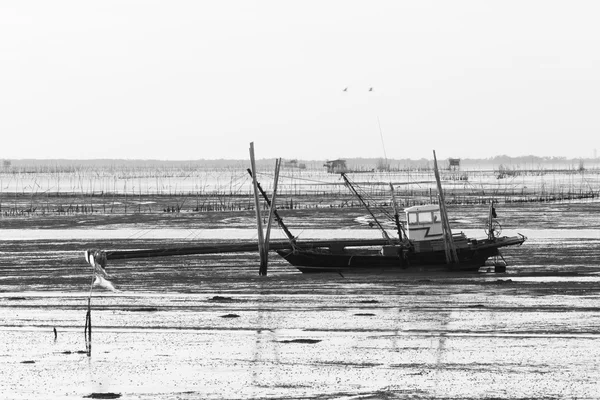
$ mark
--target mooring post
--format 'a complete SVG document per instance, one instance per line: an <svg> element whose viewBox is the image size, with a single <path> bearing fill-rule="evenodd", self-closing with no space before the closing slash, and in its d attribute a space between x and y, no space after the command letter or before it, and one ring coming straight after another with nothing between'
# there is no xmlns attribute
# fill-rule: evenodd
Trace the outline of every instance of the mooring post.
<svg viewBox="0 0 600 400"><path fill-rule="evenodd" d="M86 343L86 348L87 356L89 357L91 356L92 338L92 333L91 310L91 300L93 291L93 287L96 275L95 274L95 265L92 265L92 274L90 286L90 290L88 298L86 317L84 332L85 339Z"/></svg>
<svg viewBox="0 0 600 400"><path fill-rule="evenodd" d="M275 165L274 183L273 188L273 192L269 207L269 215L268 219L264 245L264 249L265 259L268 260L269 243L270 239L270 233L273 219L275 211L276 198L278 181L281 162L281 159L277 159ZM267 276L267 266L268 262L265 262L265 267L264 271L260 270L260 275Z"/></svg>
<svg viewBox="0 0 600 400"><path fill-rule="evenodd" d="M86 344L87 356L89 357L91 356L92 340L92 332L91 311L91 295L89 299L88 297L88 308L86 318L87 333L86 340Z"/></svg>
<svg viewBox="0 0 600 400"><path fill-rule="evenodd" d="M254 144L252 141L250 144L250 156L252 172L253 183L255 203L256 216L257 220L258 238L258 247L260 258L260 262L259 275L266 275L267 267L267 260L265 252L264 239L263 227L260 212L260 206L258 194L258 188L256 176L256 169L254 151Z"/></svg>

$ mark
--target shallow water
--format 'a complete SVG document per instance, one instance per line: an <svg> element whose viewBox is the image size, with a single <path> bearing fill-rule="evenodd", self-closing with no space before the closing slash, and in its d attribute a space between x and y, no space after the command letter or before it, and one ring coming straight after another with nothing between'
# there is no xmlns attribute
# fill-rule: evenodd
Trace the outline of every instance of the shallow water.
<svg viewBox="0 0 600 400"><path fill-rule="evenodd" d="M203 239L212 240L255 240L258 232L254 229L234 228L207 229L192 232L188 229L142 229L118 228L116 229L46 229L40 230L20 229L0 230L0 240L4 241L19 240L102 240L143 239L151 240L166 239L198 241ZM515 236L521 234L534 239L600 239L600 231L596 229L530 229L522 228L517 230L506 230L502 231L502 236ZM377 239L383 236L377 229L303 229L299 235L301 239ZM468 237L480 238L486 238L484 229L460 229L453 232L464 232ZM286 235L282 231L274 230L272 234L272 239L285 239ZM393 232L389 231L391 237Z"/></svg>
<svg viewBox="0 0 600 400"><path fill-rule="evenodd" d="M0 391L6 399L57 398L80 399L92 393L119 393L124 398L157 399L236 398L451 399L596 399L600 391L598 361L600 354L600 240L595 233L596 219L587 219L580 209L554 205L503 211L507 219L535 221L552 211L560 223L535 229L531 224L520 224L518 231L530 238L523 246L506 249L503 253L509 265L507 273L378 275L302 275L273 255L267 277L258 277L258 256L252 253L131 260L110 263L107 269L119 293L94 289L92 301L93 344L91 357L86 356L83 331L91 271L81 255L85 248L137 248L190 242L187 230L171 226L154 238L138 234L124 237L125 228L98 230L71 227L52 231L9 230L0 243ZM244 239L253 232L245 225L232 230L206 229L210 239ZM376 230L327 230L318 234L376 234ZM147 231L149 226L137 226L130 231ZM465 222L458 230L471 228Z"/></svg>
<svg viewBox="0 0 600 400"><path fill-rule="evenodd" d="M12 299L5 293L0 299L0 359L3 369L2 391L11 395L7 398L80 398L94 392L115 392L127 398L447 398L595 398L600 389L596 362L599 356L600 318L597 287L586 296L552 294L537 286L475 282L470 279L444 280L439 279L378 281L330 277L324 286L318 280L294 276L287 280L275 275L264 280L254 280L254 288L228 284L228 291L212 292L207 284L202 293L188 294L129 293L99 294L93 298L93 345L91 358L75 352L84 349L83 326L86 292L43 294L33 292L20 293L24 300ZM317 343L293 343L299 339L311 339ZM58 329L58 339L54 342L53 327ZM228 299L211 301L217 294ZM238 318L223 318L234 313Z"/></svg>

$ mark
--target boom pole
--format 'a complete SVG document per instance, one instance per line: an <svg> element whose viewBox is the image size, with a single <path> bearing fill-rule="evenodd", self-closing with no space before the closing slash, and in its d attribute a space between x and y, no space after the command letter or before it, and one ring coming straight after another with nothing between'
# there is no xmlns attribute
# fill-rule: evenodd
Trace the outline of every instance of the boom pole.
<svg viewBox="0 0 600 400"><path fill-rule="evenodd" d="M358 198L374 220L377 225L382 232L385 238L392 244L392 240L387 233L378 220L367 205L364 200L356 190L350 182L348 178L346 177L345 173L340 173L343 178L346 184Z"/></svg>

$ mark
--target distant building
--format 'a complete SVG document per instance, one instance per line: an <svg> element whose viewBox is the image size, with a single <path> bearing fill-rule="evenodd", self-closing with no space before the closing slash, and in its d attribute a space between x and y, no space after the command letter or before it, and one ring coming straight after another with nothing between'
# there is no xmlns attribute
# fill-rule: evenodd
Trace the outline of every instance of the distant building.
<svg viewBox="0 0 600 400"><path fill-rule="evenodd" d="M448 161L448 169L451 170L459 170L460 168L460 159L456 158L449 158Z"/></svg>
<svg viewBox="0 0 600 400"><path fill-rule="evenodd" d="M330 173L340 173L345 172L348 170L346 164L346 160L341 159L337 159L337 160L326 161L324 165L323 166L327 168L327 172Z"/></svg>
<svg viewBox="0 0 600 400"><path fill-rule="evenodd" d="M2 165L3 169L6 170L11 168L11 164L12 165L10 160L3 160Z"/></svg>

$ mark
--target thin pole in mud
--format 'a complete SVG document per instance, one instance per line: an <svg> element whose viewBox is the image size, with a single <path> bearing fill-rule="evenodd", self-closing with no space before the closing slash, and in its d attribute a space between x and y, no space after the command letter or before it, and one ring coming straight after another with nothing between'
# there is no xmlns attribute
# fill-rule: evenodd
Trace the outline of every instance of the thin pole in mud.
<svg viewBox="0 0 600 400"><path fill-rule="evenodd" d="M92 334L91 311L91 301L93 288L93 284L95 279L95 274L92 274L92 278L90 286L90 292L88 298L88 302L85 325L84 334L86 342L86 348L87 356L89 357L91 356L92 340Z"/></svg>
<svg viewBox="0 0 600 400"><path fill-rule="evenodd" d="M265 255L264 271L262 268L262 263L261 265L261 269L258 274L262 276L267 276L267 265L269 246L270 234L275 207L278 182L281 162L280 158L276 160L275 167L275 174L274 179L273 192L269 208L269 214L264 244L264 257Z"/></svg>
<svg viewBox="0 0 600 400"><path fill-rule="evenodd" d="M264 238L264 234L261 216L260 213L260 204L258 194L257 182L256 175L256 169L254 151L254 143L250 142L250 155L251 165L253 173L253 182L255 205L255 209L257 221L258 237L258 247L260 259L259 275L266 275L267 267L267 258L265 253Z"/></svg>
<svg viewBox="0 0 600 400"><path fill-rule="evenodd" d="M296 240L287 227L283 222L276 208L274 207L273 212L275 219L283 230L293 247ZM270 201L266 193L262 188L259 182L257 180L257 187L262 196L269 207L271 206ZM247 169L247 171L251 177L253 177L253 173L251 169Z"/></svg>

